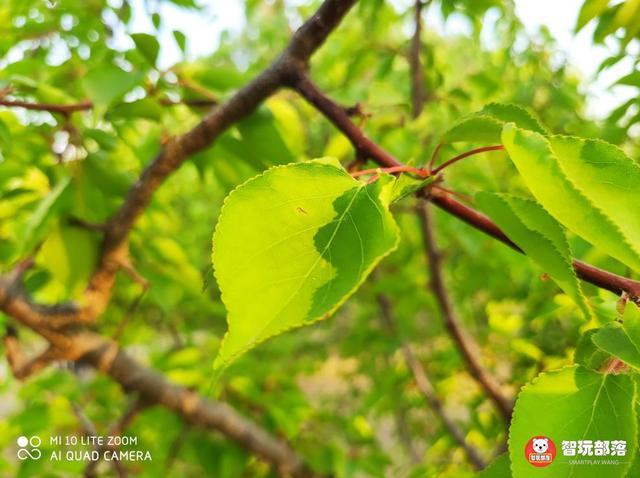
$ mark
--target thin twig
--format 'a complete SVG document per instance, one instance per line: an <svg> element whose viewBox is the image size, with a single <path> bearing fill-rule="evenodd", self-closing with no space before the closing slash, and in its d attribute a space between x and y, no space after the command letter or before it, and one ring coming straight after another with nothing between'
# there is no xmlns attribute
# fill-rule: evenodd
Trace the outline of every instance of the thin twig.
<svg viewBox="0 0 640 478"><path fill-rule="evenodd" d="M460 428L448 415L433 386L420 362L416 357L410 345L406 342L400 341L402 351L405 361L411 372L418 388L427 401L434 412L438 416L449 433L464 451L473 467L478 470L482 469L487 465L484 461L478 454L475 448L467 442L464 432ZM400 340L397 335L397 330L390 300L385 296L381 294L377 298L381 311L381 315L384 322L388 329Z"/></svg>
<svg viewBox="0 0 640 478"><path fill-rule="evenodd" d="M430 272L430 286L439 306L446 328L465 362L470 373L481 386L499 410L506 422L510 422L513 406L512 401L506 398L495 381L482 366L472 350L474 346L471 340L463 331L458 319L447 289L442 272L442 256L436 243L433 227L433 220L427 204L422 202L417 208L418 216L420 221L426 255Z"/></svg>
<svg viewBox="0 0 640 478"><path fill-rule="evenodd" d="M87 111L93 109L93 103L88 100L76 103L63 104L45 103L41 103L22 100L12 100L0 98L0 106L11 108L21 108L34 111L45 111L51 113L56 113L68 116L72 113L82 111ZM163 106L168 106L185 105L193 107L212 107L219 103L214 99L191 99L173 100L169 98L159 98L158 103Z"/></svg>
<svg viewBox="0 0 640 478"><path fill-rule="evenodd" d="M420 56L421 47L422 15L423 8L427 5L423 0L416 0L414 7L414 33L411 39L409 54L409 63L411 75L411 87L412 117L417 118L422 111L426 97L424 89L424 76Z"/></svg>

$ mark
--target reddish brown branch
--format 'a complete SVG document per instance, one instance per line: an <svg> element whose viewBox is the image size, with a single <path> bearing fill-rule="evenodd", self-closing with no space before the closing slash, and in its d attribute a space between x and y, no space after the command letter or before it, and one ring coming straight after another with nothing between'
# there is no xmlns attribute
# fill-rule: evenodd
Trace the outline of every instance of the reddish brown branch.
<svg viewBox="0 0 640 478"><path fill-rule="evenodd" d="M384 167L391 167L404 166L390 154L380 147L373 141L366 136L359 127L354 124L342 107L330 99L306 76L301 76L295 85L295 89L311 104L316 108L344 134L348 138L355 148L359 152L366 157L372 159Z"/></svg>
<svg viewBox="0 0 640 478"><path fill-rule="evenodd" d="M401 341L401 349L406 363L412 374L418 388L435 413L440 419L445 428L463 450L474 468L478 470L482 469L487 465L473 446L467 442L464 432L460 428L448 415L431 382L428 377L424 368L413 352L411 346L407 343ZM397 332L391 303L387 297L383 295L379 295L377 299L380 306L382 319L387 327L393 334L397 336Z"/></svg>
<svg viewBox="0 0 640 478"><path fill-rule="evenodd" d="M78 103L68 104L37 103L20 100L14 100L0 99L0 106L15 108L23 108L28 110L41 111L46 111L52 113L58 113L66 115L79 111L85 111L92 108L92 104L89 100Z"/></svg>
<svg viewBox="0 0 640 478"><path fill-rule="evenodd" d="M296 90L313 105L337 127L351 142L354 148L366 157L371 159L383 167L404 166L399 161L370 139L355 125L339 106L330 99L308 79L304 77L297 83ZM635 302L640 301L640 282L611 273L574 259L573 265L578 277L600 288L611 291L619 295L626 291ZM521 252L490 219L469 207L444 194L432 194L427 197L441 208L464 221Z"/></svg>
<svg viewBox="0 0 640 478"><path fill-rule="evenodd" d="M317 11L293 36L284 52L268 67L252 81L237 92L225 103L212 110L200 123L187 133L169 140L156 157L145 169L138 180L129 191L122 205L107 225L99 267L91 278L85 299L90 308L85 315L92 319L102 313L109 299L114 280L121 258L125 256L128 237L135 222L149 204L155 192L168 176L193 154L211 145L214 140L231 125L250 114L268 97L284 86L293 84L306 70L309 58L338 24L356 0L326 0ZM349 117L342 107L342 114Z"/></svg>
<svg viewBox="0 0 640 478"><path fill-rule="evenodd" d="M488 217L468 206L456 200L447 194L440 194L435 191L429 196L429 200L445 211L457 217L468 224L505 244L517 251L524 252L508 238ZM573 266L579 278L598 287L612 292L618 296L625 292L632 299L640 299L640 282L609 272L578 260L573 260Z"/></svg>
<svg viewBox="0 0 640 478"><path fill-rule="evenodd" d="M381 168L369 169L356 171L351 173L351 176L355 178L360 176L374 174L378 174L379 172L390 173L406 172L425 178L429 176L429 172L423 169L413 167L409 166L394 166L396 167Z"/></svg>
<svg viewBox="0 0 640 478"><path fill-rule="evenodd" d="M34 111L45 111L51 113L56 113L66 115L80 111L87 111L93 109L93 103L87 100L77 103L64 104L42 103L32 102L21 100L16 100L0 99L0 106L11 108L21 108ZM217 101L212 99L192 99L172 100L169 98L159 98L159 104L163 106L173 106L182 104L194 107L209 107L217 105Z"/></svg>
<svg viewBox="0 0 640 478"><path fill-rule="evenodd" d="M506 421L510 422L513 406L512 401L504 396L499 386L479 362L472 349L476 348L468 336L463 331L449 295L442 272L442 255L437 245L433 229L433 221L429 208L426 204L422 203L417 208L430 272L430 287L438 303L446 328L465 362L470 373L481 386L496 406Z"/></svg>

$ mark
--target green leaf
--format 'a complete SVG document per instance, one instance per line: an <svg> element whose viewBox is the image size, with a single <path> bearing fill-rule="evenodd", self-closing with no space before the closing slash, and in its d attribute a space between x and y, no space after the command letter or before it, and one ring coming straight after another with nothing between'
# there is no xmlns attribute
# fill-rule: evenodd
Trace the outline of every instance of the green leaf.
<svg viewBox="0 0 640 478"><path fill-rule="evenodd" d="M186 52L186 37L184 33L178 30L173 30L173 35L176 42L179 48L182 52L184 55Z"/></svg>
<svg viewBox="0 0 640 478"><path fill-rule="evenodd" d="M503 130L502 137L503 144L520 173L526 185L541 205L565 227L635 270L640 270L640 255L629 243L628 239L612 219L590 201L566 176L548 139L537 133L520 129L512 124L506 124ZM588 171L597 166L584 165ZM609 184L609 188L613 191L617 187ZM560 154L565 154L564 149L560 148ZM562 163L569 164L570 158ZM554 139L554 145L561 145Z"/></svg>
<svg viewBox="0 0 640 478"><path fill-rule="evenodd" d="M273 168L239 186L226 198L213 238L213 263L215 274L228 314L229 329L215 363L215 368L220 368L259 343L292 328L310 324L331 315L360 285L378 262L397 247L398 229L388 209L393 178L385 174L377 181L367 185L355 180L334 160L317 160Z"/></svg>
<svg viewBox="0 0 640 478"><path fill-rule="evenodd" d="M636 87L640 87L640 71L633 71L633 72L622 77L615 81L613 85L623 85Z"/></svg>
<svg viewBox="0 0 640 478"><path fill-rule="evenodd" d="M505 123L514 123L520 127L543 134L547 134L546 130L535 117L525 109L515 105L493 103L486 106L480 111L464 118L444 134L442 142L447 143L459 142L496 143L500 143L502 128Z"/></svg>
<svg viewBox="0 0 640 478"><path fill-rule="evenodd" d="M583 4L579 13L577 23L575 28L576 32L583 28L587 23L604 12L608 6L609 0L586 0Z"/></svg>
<svg viewBox="0 0 640 478"><path fill-rule="evenodd" d="M564 478L570 476L585 478L615 478L624 477L637 445L637 422L634 410L635 384L629 375L601 374L580 366L572 366L539 375L533 382L522 389L515 406L509 437L509 453L512 463L511 468L514 478L529 478L533 476L547 478ZM627 444L627 457L607 456L564 456L562 452L562 442L581 440L625 440ZM547 437L555 443L557 450L556 458L549 466L537 468L531 465L526 458L525 446L530 439L537 436ZM596 464L569 463L572 459L589 459ZM619 457L619 464L597 464L601 460L610 460Z"/></svg>
<svg viewBox="0 0 640 478"><path fill-rule="evenodd" d="M154 121L160 121L163 113L163 110L160 104L155 99L149 98L144 98L131 102L120 103L116 105L108 112L107 117L110 120L121 118L142 118Z"/></svg>
<svg viewBox="0 0 640 478"><path fill-rule="evenodd" d="M391 194L391 202L394 203L418 191L433 182L435 178L432 176L425 178L416 177L410 174L402 174L395 180Z"/></svg>
<svg viewBox="0 0 640 478"><path fill-rule="evenodd" d="M142 55L150 64L150 65L155 67L159 50L159 43L155 36L144 33L131 34L131 36L138 50Z"/></svg>
<svg viewBox="0 0 640 478"><path fill-rule="evenodd" d="M594 335L598 333L600 329L591 329L582 334L578 342L574 356L574 362L587 368L594 370L599 370L611 356L611 355L603 350L594 343L593 339Z"/></svg>
<svg viewBox="0 0 640 478"><path fill-rule="evenodd" d="M640 215L637 210L638 200L638 190L640 183L640 166L627 156L617 147L599 140L587 140L570 137L555 136L550 138L551 145L565 174L581 193L586 197L616 225L638 257L640 257Z"/></svg>
<svg viewBox="0 0 640 478"><path fill-rule="evenodd" d="M138 83L139 75L125 71L114 66L106 66L99 68L93 69L84 77L84 87L87 94L93 103L97 115L102 115L111 104L122 97Z"/></svg>
<svg viewBox="0 0 640 478"><path fill-rule="evenodd" d="M46 225L57 212L57 207L60 203L63 194L70 182L70 178L66 177L58 182L40 202L33 213L28 220L23 237L23 245L22 249L23 253L31 251L35 246L43 237Z"/></svg>
<svg viewBox="0 0 640 478"><path fill-rule="evenodd" d="M58 299L71 297L75 298L79 297L84 289L92 271L94 270L98 255L99 242L95 233L78 227L58 226L48 235L36 258L36 262L42 265L45 269L50 271L51 275L56 281L59 288L62 292Z"/></svg>
<svg viewBox="0 0 640 478"><path fill-rule="evenodd" d="M627 303L622 319L622 323L618 322L612 322L607 324L596 332L592 338L594 344L607 353L618 358L632 367L636 369L640 369L640 309L632 303Z"/></svg>
<svg viewBox="0 0 640 478"><path fill-rule="evenodd" d="M511 473L509 454L507 453L503 453L492 461L486 468L476 475L475 474L476 478L508 478L512 476Z"/></svg>
<svg viewBox="0 0 640 478"><path fill-rule="evenodd" d="M580 307L586 319L592 315L584 296L579 282L571 265L572 257L571 251L563 229L554 218L547 213L539 204L531 200L514 196L482 192L476 195L476 199L481 209L492 218L511 240L519 247L553 279L558 285Z"/></svg>

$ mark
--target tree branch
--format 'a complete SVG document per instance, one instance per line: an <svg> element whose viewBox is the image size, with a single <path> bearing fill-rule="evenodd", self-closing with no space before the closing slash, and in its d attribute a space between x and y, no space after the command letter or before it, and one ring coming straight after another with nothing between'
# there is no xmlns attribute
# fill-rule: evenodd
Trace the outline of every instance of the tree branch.
<svg viewBox="0 0 640 478"><path fill-rule="evenodd" d="M149 204L154 193L167 177L173 172L190 156L211 145L214 140L231 125L250 114L268 97L284 86L292 84L307 68L310 56L317 50L354 4L356 0L325 0L316 13L296 31L283 53L268 67L252 81L237 92L225 103L215 108L197 125L187 133L169 140L156 157L145 169L138 180L129 191L121 207L108 222L98 268L91 278L87 289L86 300L90 308L83 318L90 320L101 314L108 301L120 259L125 255L129 233L137 219Z"/></svg>
<svg viewBox="0 0 640 478"><path fill-rule="evenodd" d="M45 111L51 113L57 113L67 116L75 112L92 110L94 104L88 100L77 103L62 104L44 103L31 102L22 100L17 100L0 99L0 106L11 108L21 108L34 111ZM172 100L169 98L160 98L158 101L161 106L173 106L182 104L194 107L208 107L215 106L218 102L212 99L190 99Z"/></svg>
<svg viewBox="0 0 640 478"><path fill-rule="evenodd" d="M37 373L59 358L59 355L54 348L50 346L40 354L31 359L27 359L23 354L18 338L17 331L12 327L8 325L7 331L3 339L6 358L14 377L19 380L24 380Z"/></svg>
<svg viewBox="0 0 640 478"><path fill-rule="evenodd" d="M290 447L241 415L228 405L200 397L196 393L169 383L160 374L144 368L119 349L115 343L93 333L77 331L78 326L91 322L103 312L109 302L116 272L127 259L129 234L136 221L150 203L153 195L167 177L193 154L207 147L232 124L252 113L261 102L284 86L289 86L307 70L309 58L339 23L357 0L325 0L318 10L293 36L287 48L275 61L251 82L242 88L225 103L215 108L195 127L185 134L169 139L130 189L118 211L106 224L99 265L89 281L82 307L73 306L45 307L33 303L19 290L18 281L11 277L0 277L0 309L45 338L64 360L83 360L109 375L128 391L135 391L146 401L166 407L196 426L219 431L252 453L260 456L273 465L283 476L304 477L316 476ZM45 105L54 111L67 115L74 111L90 107L85 103L74 105ZM38 109L32 105L22 103L12 105Z"/></svg>
<svg viewBox="0 0 640 478"><path fill-rule="evenodd" d="M442 194L433 189L428 199L440 208L460 219L466 223L505 244L518 252L523 253L521 249L510 240L488 217L468 206L456 200L446 193ZM627 294L637 304L640 300L640 282L609 272L578 260L573 260L573 267L578 277L602 289L610 291L617 295Z"/></svg>
<svg viewBox="0 0 640 478"><path fill-rule="evenodd" d="M415 356L411 347L407 342L400 341L401 349L406 363L414 378L416 385L444 426L449 433L464 451L473 467L478 470L482 469L487 465L484 461L478 454L475 448L469 444L466 440L464 432L458 426L448 415L442 403L438 397L433 386L420 362ZM386 296L379 294L377 299L380 306L382 319L389 330L397 337L397 331L392 309L392 304Z"/></svg>
<svg viewBox="0 0 640 478"><path fill-rule="evenodd" d="M295 86L296 90L311 104L340 130L349 139L356 151L384 167L396 167L404 165L365 135L350 119L340 107L329 98L314 84L307 77L302 77ZM482 214L452 198L447 194L441 194L432 189L431 193L424 193L427 198L443 209L467 223L521 252L492 221ZM573 260L573 266L578 277L600 288L611 291L618 295L625 291L635 303L640 303L640 282L614 274L578 260Z"/></svg>
<svg viewBox="0 0 640 478"><path fill-rule="evenodd" d="M90 350L81 357L80 362L89 364L121 385L126 393L136 393L146 406L159 405L173 411L187 422L197 427L218 431L234 441L246 450L261 457L272 465L282 476L305 477L313 477L318 476L308 469L300 457L286 444L277 439L226 404L205 398L190 390L170 383L160 374L150 369L145 368L118 347L116 343L89 332L77 334L73 339L78 348L87 349L86 344L90 344Z"/></svg>
<svg viewBox="0 0 640 478"><path fill-rule="evenodd" d="M430 287L438 303L446 328L465 362L470 373L481 386L499 410L506 422L510 422L513 406L512 401L506 398L501 391L499 386L479 362L472 349L474 348L471 341L463 331L447 290L442 271L442 255L437 246L433 230L433 221L429 207L422 202L417 209L420 221L426 255L430 272Z"/></svg>

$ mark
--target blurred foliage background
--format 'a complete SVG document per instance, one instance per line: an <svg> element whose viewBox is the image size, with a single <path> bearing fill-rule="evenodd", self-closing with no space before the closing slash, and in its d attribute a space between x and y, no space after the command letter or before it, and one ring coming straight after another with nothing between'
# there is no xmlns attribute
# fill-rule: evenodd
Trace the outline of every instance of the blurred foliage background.
<svg viewBox="0 0 640 478"><path fill-rule="evenodd" d="M149 0L132 7L128 0L3 0L0 4L0 87L3 101L79 106L73 113L0 106L0 267L4 273L27 256L36 262L25 278L27 290L40 303L78 299L95 264L101 234L81 225L102 223L113 213L145 164L151 160L167 137L189 130L213 104L226 98L264 68L285 45L293 30L318 7L319 2L238 0L234 6L247 22L240 32L223 32L212 55L193 59L184 54L190 31L172 31L169 36L184 58L171 66L160 66L158 37L167 40L163 3L201 17L207 13L195 0ZM448 334L428 286L429 276L418 221L410 200L395 210L403 235L401 246L333 319L281 336L244 356L227 371L218 385L218 396L288 441L318 469L343 477L471 476L472 470L463 453L418 390L398 348L403 342L412 344L446 410L484 460L490 460L504 443L506 424L471 376ZM608 118L589 119L579 73L555 55L558 47L549 32L528 35L509 0L431 0L424 7L469 23L469 35L441 35L426 26L420 46L427 100L420 116L412 118L408 54L413 27L413 5L377 0L361 0L311 62L312 77L331 96L345 106L359 104L364 114L356 120L373 139L406 163L426 164L443 132L458 119L495 100L530 107L554 133L604 138L639 156L634 125L640 121L637 97L613 108ZM223 198L235 186L269 166L334 155L347 166L355 157L349 142L293 92L283 90L223 135L211 148L195 156L164 184L132 234L131 251L136 270L150 283L148 288L120 273L112 302L96 328L103 334L116 335L125 349L175 382L199 390L206 386L225 326L225 313L210 267L211 236ZM436 212L437 237L443 250L446 282L466 332L478 343L477 356L510 398L539 371L568 364L575 348L581 322L575 306L526 259L444 213ZM79 433L77 406L102 432L127 409L128 399L114 382L85 369L51 368L23 384L16 381L3 361L0 376L0 475L21 477L81 475L84 463L16 460L10 448L18 434L47 436ZM224 438L186 426L168 411L159 408L143 412L127 431L154 454L154 461L129 465L132 476L271 476L268 467ZM639 88L638 49L640 2L585 0L576 29L595 21L594 42L614 41L618 49L601 66L602 70L629 58L634 68L618 82ZM461 194L523 188L503 153L493 153L461 163L446 173L447 186ZM576 239L572 245L578 257L624 275L629 271ZM377 296L383 292L391 302L398 330L395 335L384 325ZM132 28L132 13L149 17L157 33L141 33ZM444 147L439 156L444 159L467 148ZM587 286L589 295L613 296ZM39 340L24 333L35 350ZM479 40L488 31L492 42Z"/></svg>

